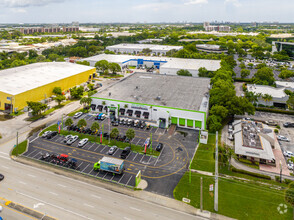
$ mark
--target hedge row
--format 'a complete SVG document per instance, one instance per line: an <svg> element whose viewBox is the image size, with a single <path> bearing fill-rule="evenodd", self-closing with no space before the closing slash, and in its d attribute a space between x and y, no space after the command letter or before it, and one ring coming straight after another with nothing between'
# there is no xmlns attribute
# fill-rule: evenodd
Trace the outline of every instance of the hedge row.
<svg viewBox="0 0 294 220"><path fill-rule="evenodd" d="M271 180L271 177L269 176L257 173L254 173L244 170L237 169L233 167L232 170L234 172L244 174L255 177L263 179Z"/></svg>
<svg viewBox="0 0 294 220"><path fill-rule="evenodd" d="M243 78L234 78L232 79L236 82L241 82L252 83L253 81L253 79Z"/></svg>
<svg viewBox="0 0 294 220"><path fill-rule="evenodd" d="M283 114L294 115L294 111L290 111L286 110L278 109L265 108L261 107L257 107L255 108L257 112L258 111L269 112Z"/></svg>

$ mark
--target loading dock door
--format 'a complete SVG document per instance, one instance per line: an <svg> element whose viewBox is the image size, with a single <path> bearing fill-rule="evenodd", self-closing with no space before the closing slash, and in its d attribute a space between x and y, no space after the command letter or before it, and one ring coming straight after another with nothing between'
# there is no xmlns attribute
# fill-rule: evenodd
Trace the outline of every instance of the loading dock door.
<svg viewBox="0 0 294 220"><path fill-rule="evenodd" d="M194 123L194 121L189 119L187 119L187 126L189 127L193 127Z"/></svg>
<svg viewBox="0 0 294 220"><path fill-rule="evenodd" d="M178 122L178 118L176 117L172 117L171 120L171 124L176 124L177 126Z"/></svg>
<svg viewBox="0 0 294 220"><path fill-rule="evenodd" d="M184 126L186 125L185 121L186 123L186 119L180 118L179 121L179 125Z"/></svg>

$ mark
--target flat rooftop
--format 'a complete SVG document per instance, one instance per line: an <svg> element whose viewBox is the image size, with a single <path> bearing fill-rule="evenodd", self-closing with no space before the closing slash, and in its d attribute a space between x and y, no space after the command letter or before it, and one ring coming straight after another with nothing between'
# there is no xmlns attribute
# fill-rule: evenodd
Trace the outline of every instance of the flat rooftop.
<svg viewBox="0 0 294 220"><path fill-rule="evenodd" d="M261 93L259 94L263 95L268 94L272 96L274 98L283 98L287 96L288 95L284 92L284 88L277 88L269 86L263 85L248 84L247 87L248 91L257 94Z"/></svg>
<svg viewBox="0 0 294 220"><path fill-rule="evenodd" d="M2 70L0 72L0 91L8 94L15 95L46 85L65 78L87 71L93 69L93 67L65 62L48 62L44 63L36 63L18 67Z"/></svg>
<svg viewBox="0 0 294 220"><path fill-rule="evenodd" d="M197 78L180 76L160 75L145 73L135 73L117 83L98 93L93 96L94 97L139 103L152 105L156 105L183 109L199 111L202 102L209 90L210 80L209 78ZM155 99L160 96L160 100Z"/></svg>
<svg viewBox="0 0 294 220"><path fill-rule="evenodd" d="M171 49L179 50L183 48L183 46L174 46L164 45L146 44L117 44L119 45L115 45L106 47L106 49L136 49L141 50L145 48L149 48L149 49L158 51L159 50L166 51L173 50Z"/></svg>

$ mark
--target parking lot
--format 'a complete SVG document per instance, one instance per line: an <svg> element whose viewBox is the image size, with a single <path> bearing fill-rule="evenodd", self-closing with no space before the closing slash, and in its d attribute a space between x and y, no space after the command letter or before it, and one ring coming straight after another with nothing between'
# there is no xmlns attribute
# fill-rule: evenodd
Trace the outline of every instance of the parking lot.
<svg viewBox="0 0 294 220"><path fill-rule="evenodd" d="M64 136L58 135L49 140L39 137L30 141L28 151L23 155L40 161L42 153L68 154L70 158L74 158L78 160L75 170L84 174L130 187L135 187L135 176L140 169L142 173L142 178L148 182L148 186L146 190L170 197L173 197L173 190L188 167L188 163L194 154L198 138L198 132L192 130L182 129L187 133L186 137L176 131L173 135L169 135L166 129L154 128L154 127L149 130L134 128L136 135L131 143L137 145L143 146L145 140L152 132L153 148L159 143L163 143L163 149L158 157L145 155L141 152L131 152L125 160L125 172L121 175L114 175L111 173L93 170L93 165L104 156L108 156L109 146L105 146L98 143L89 142L81 148L77 147L78 141L74 142L70 147L63 142ZM88 128L95 121L93 116L85 114L80 118L74 121L76 122L82 118L86 119ZM119 125L117 127L122 135L130 128L127 126ZM104 125L104 131L106 132L108 128L108 119L98 122ZM123 150L119 149L110 157L118 158Z"/></svg>

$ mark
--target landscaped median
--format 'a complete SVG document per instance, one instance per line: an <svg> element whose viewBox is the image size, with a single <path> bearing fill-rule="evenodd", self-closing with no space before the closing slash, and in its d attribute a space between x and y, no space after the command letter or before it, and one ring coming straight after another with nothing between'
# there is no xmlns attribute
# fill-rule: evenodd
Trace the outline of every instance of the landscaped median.
<svg viewBox="0 0 294 220"><path fill-rule="evenodd" d="M20 143L16 146L16 144L11 153L11 155L16 156L17 156L25 152L27 148L28 141L26 140Z"/></svg>
<svg viewBox="0 0 294 220"><path fill-rule="evenodd" d="M70 134L73 135L78 135L80 140L81 139L88 138L90 142L95 142L100 143L100 137L98 136L90 135L76 132L72 131L65 130L61 130L60 133L60 134L65 136ZM117 141L112 139L108 140L108 138L103 138L102 143L104 145L114 146L114 145L121 149L123 149L126 147L130 146L130 144L128 143ZM131 148L131 150L136 153L143 153L144 149L142 146L134 145L132 143ZM160 153L160 152L154 150L149 147L147 150L146 155L150 155L156 157L158 157ZM57 124L55 124L43 130L40 134L41 136L45 131L49 130L54 131L58 131L58 127Z"/></svg>
<svg viewBox="0 0 294 220"><path fill-rule="evenodd" d="M284 199L284 184L281 184L281 186L268 184L249 180L238 180L226 178L219 178L219 206L218 204L219 211L216 213L238 219L280 219L293 219L293 209L290 204L286 203ZM190 199L190 205L200 209L200 177L203 177L203 209L214 212L214 191L210 191L210 185L214 183L214 176L206 176L195 173L191 173L191 182L189 182L189 172L186 172L175 189L174 194L175 199L182 201L183 198ZM285 212L283 204L287 205L287 209Z"/></svg>

